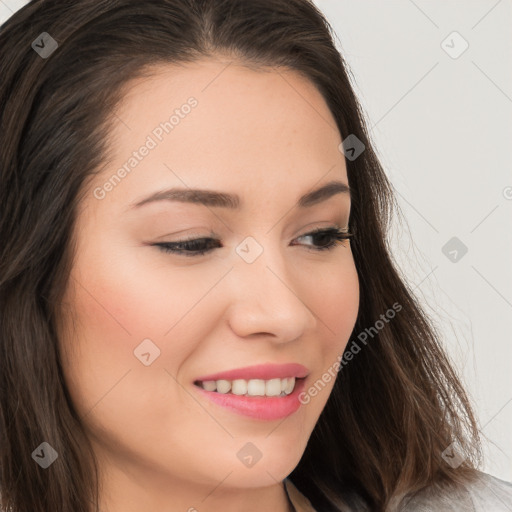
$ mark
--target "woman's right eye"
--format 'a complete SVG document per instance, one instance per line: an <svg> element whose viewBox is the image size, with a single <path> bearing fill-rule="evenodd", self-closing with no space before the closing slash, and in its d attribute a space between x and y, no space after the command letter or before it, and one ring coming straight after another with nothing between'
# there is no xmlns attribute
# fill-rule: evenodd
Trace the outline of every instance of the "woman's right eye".
<svg viewBox="0 0 512 512"><path fill-rule="evenodd" d="M154 245L164 252L168 253L181 254L188 256L195 256L204 254L215 248L219 240L211 238L196 238L198 239L185 240L177 242L165 242L153 244ZM217 247L221 247L219 244Z"/></svg>

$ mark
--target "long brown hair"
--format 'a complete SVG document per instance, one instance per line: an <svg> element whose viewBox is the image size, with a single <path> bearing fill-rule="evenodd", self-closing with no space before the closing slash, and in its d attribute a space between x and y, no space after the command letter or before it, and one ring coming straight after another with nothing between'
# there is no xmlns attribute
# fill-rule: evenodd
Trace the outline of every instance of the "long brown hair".
<svg viewBox="0 0 512 512"><path fill-rule="evenodd" d="M3 507L14 512L89 512L98 499L98 479L94 456L64 381L57 341L59 306L74 256L73 231L79 201L87 179L102 169L108 160L109 121L128 81L143 75L154 64L190 62L219 53L254 67L284 67L300 72L316 85L333 114L343 141L353 134L366 146L361 156L346 161L352 200L350 228L356 235L351 244L360 283L360 306L353 336L371 332L367 345L340 369L333 391L313 432L301 461L289 477L320 512L346 510L345 491L356 491L372 510L383 511L398 497L433 484L465 483L474 477L481 455L478 427L466 393L440 343L439 336L392 260L387 239L392 215L398 211L390 185L372 147L363 115L349 80L349 70L334 44L334 31L319 10L309 0L74 0L37 0L20 9L0 29L0 131L3 137L0 158L0 490ZM43 471L30 455L45 440L60 454L56 461ZM446 463L442 453L455 441L463 462L456 468ZM394 303L402 307L383 328L369 330Z"/></svg>

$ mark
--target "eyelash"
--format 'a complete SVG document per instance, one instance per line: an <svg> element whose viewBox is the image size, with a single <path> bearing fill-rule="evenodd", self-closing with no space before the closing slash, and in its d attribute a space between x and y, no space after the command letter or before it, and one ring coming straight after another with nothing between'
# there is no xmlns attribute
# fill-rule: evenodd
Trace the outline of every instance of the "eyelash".
<svg viewBox="0 0 512 512"><path fill-rule="evenodd" d="M190 257L202 255L210 251L212 247L205 249L197 249L197 246L207 241L218 241L217 239L209 238L196 238L198 239L185 240L174 242L168 242L152 244L164 252L184 255ZM339 243L355 235L347 231L343 231L336 227L324 229L319 228L300 236L299 238L310 236L329 236L334 239L325 245L311 249L309 249L317 252L334 249Z"/></svg>

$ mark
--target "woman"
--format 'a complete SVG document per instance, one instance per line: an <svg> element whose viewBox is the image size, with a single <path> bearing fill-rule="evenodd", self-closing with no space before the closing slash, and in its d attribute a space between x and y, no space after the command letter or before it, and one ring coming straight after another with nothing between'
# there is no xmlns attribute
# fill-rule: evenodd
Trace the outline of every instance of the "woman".
<svg viewBox="0 0 512 512"><path fill-rule="evenodd" d="M393 264L385 240L394 202L391 188L369 142L363 118L326 20L308 0L169 0L146 3L123 1L33 1L10 18L1 31L1 206L1 483L2 509L16 511L264 511L443 510L510 510L512 486L478 470L481 452L478 428L471 405L429 322Z"/></svg>

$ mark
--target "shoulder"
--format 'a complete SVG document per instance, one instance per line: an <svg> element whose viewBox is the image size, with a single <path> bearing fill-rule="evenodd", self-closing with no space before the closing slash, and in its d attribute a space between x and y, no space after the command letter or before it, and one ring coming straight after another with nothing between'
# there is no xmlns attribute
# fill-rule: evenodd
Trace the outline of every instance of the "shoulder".
<svg viewBox="0 0 512 512"><path fill-rule="evenodd" d="M403 500L401 506L397 509L401 512L449 512L512 512L512 483L502 480L480 471L476 480L463 486L446 488L432 487L424 489L412 498Z"/></svg>

